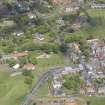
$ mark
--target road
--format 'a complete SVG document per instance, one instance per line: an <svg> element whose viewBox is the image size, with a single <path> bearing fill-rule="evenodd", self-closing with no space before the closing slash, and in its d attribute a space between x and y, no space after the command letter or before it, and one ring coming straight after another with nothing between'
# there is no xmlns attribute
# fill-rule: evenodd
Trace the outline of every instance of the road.
<svg viewBox="0 0 105 105"><path fill-rule="evenodd" d="M37 92L41 86L45 83L46 79L47 81L48 79L52 74L53 76L53 73L62 73L62 69L63 70L65 69L57 68L56 69L50 70L42 75L38 81L33 87L31 91L29 93L24 99L21 105L30 105L30 103L31 103L33 98L34 98L37 93Z"/></svg>
<svg viewBox="0 0 105 105"><path fill-rule="evenodd" d="M33 87L31 91L30 90L29 94L26 95L28 96L26 96L21 104L22 105L30 105L33 100L35 96L36 94L37 96L37 93L40 87L47 81L49 77L55 74L63 74L63 73L66 74L72 72L74 70L78 70L78 69L82 70L82 69L77 67L72 69L68 69L67 71L67 68L71 68L73 67L69 67L61 68L60 67L58 68L52 69L42 75L37 82ZM65 72L66 73L64 73L64 72Z"/></svg>

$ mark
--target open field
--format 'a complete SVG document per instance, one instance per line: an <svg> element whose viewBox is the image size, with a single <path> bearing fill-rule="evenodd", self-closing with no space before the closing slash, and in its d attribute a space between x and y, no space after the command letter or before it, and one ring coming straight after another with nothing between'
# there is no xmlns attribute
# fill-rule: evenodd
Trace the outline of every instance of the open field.
<svg viewBox="0 0 105 105"><path fill-rule="evenodd" d="M105 3L105 0L95 0L100 3Z"/></svg>
<svg viewBox="0 0 105 105"><path fill-rule="evenodd" d="M38 59L37 61L37 65L36 65L38 69L40 68L45 69L50 68L48 67L61 66L62 65L63 67L64 63L64 59L62 55L60 54L51 54L51 57L47 59Z"/></svg>
<svg viewBox="0 0 105 105"><path fill-rule="evenodd" d="M50 93L49 88L49 86L47 82L43 85L44 86L40 88L38 92L37 97L42 97L49 96L49 91Z"/></svg>
<svg viewBox="0 0 105 105"><path fill-rule="evenodd" d="M6 72L0 71L0 104L3 105L19 105L22 100L28 89L28 85L27 87L24 83L24 79L23 76L10 77Z"/></svg>
<svg viewBox="0 0 105 105"><path fill-rule="evenodd" d="M90 105L105 105L105 97L97 97L93 96L95 97L91 96L93 97L87 97L86 100L88 100L90 103Z"/></svg>

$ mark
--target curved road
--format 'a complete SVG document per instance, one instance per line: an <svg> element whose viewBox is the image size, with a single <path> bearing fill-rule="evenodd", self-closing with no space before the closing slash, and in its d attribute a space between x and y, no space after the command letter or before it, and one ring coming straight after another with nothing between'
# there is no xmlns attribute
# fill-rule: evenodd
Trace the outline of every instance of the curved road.
<svg viewBox="0 0 105 105"><path fill-rule="evenodd" d="M21 104L22 105L30 105L33 100L33 99L37 93L37 92L42 85L47 81L49 77L55 74L63 74L67 73L66 74L74 71L78 71L79 69L79 71L84 69L80 67L76 67L74 68L67 66L69 67L63 67L65 68L61 67L63 68L58 67L60 68L51 69L47 72L42 75L39 79L37 83L34 85L32 89L27 96L26 96Z"/></svg>
<svg viewBox="0 0 105 105"><path fill-rule="evenodd" d="M22 105L30 105L34 97L37 93L38 89L44 84L46 80L49 80L47 79L55 73L57 74L58 73L63 73L61 72L65 69L63 68L57 68L55 69L50 70L42 75L38 81L33 87L32 89L27 96L26 96L21 104Z"/></svg>

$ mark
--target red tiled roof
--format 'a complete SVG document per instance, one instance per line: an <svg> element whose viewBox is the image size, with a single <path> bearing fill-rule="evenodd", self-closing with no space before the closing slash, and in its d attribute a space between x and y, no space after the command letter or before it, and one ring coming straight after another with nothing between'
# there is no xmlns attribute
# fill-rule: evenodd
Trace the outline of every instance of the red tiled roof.
<svg viewBox="0 0 105 105"><path fill-rule="evenodd" d="M22 52L15 52L11 54L11 57L15 59L20 58L18 57L22 57L28 55L28 52L26 51Z"/></svg>
<svg viewBox="0 0 105 105"><path fill-rule="evenodd" d="M35 69L35 65L31 64L32 63L28 63L24 65L23 68L29 70L34 70Z"/></svg>
<svg viewBox="0 0 105 105"><path fill-rule="evenodd" d="M69 102L65 103L65 105L77 105L77 103L75 102Z"/></svg>

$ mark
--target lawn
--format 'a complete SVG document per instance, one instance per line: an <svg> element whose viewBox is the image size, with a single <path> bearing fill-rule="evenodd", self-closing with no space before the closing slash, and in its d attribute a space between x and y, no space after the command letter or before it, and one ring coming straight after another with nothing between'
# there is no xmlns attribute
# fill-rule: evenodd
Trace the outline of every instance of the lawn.
<svg viewBox="0 0 105 105"><path fill-rule="evenodd" d="M49 86L47 82L43 85L44 86L40 88L37 94L37 97L43 97L48 96L49 92Z"/></svg>
<svg viewBox="0 0 105 105"><path fill-rule="evenodd" d="M50 77L49 78L38 91L37 96L38 98L43 97L51 97L52 95L52 79L54 78Z"/></svg>
<svg viewBox="0 0 105 105"><path fill-rule="evenodd" d="M64 64L64 56L63 58L62 54L52 54L51 53L50 58L46 59L39 59L38 58L36 67L39 71L39 69L44 69L45 70L52 67L63 66L64 66L65 62Z"/></svg>
<svg viewBox="0 0 105 105"><path fill-rule="evenodd" d="M88 100L90 103L90 105L105 105L105 97L97 97L93 96L91 97L87 97L86 100Z"/></svg>
<svg viewBox="0 0 105 105"><path fill-rule="evenodd" d="M28 85L27 87L24 83L24 79L23 76L10 77L7 72L0 71L0 104L3 105L19 105L27 91L28 91Z"/></svg>

